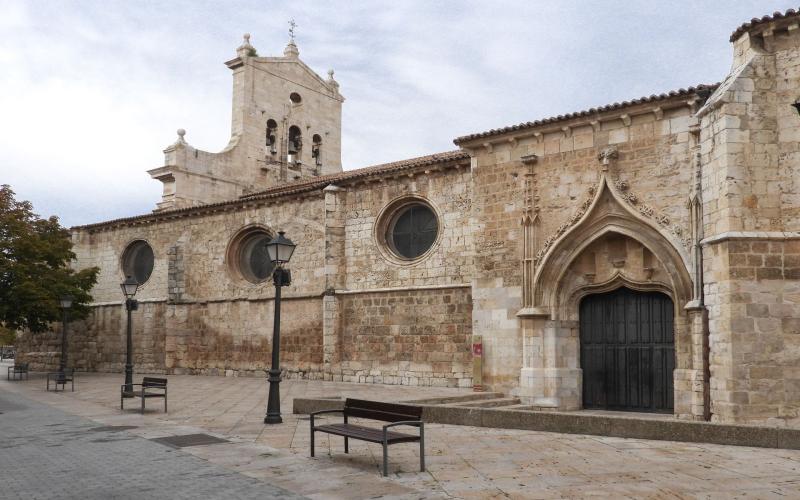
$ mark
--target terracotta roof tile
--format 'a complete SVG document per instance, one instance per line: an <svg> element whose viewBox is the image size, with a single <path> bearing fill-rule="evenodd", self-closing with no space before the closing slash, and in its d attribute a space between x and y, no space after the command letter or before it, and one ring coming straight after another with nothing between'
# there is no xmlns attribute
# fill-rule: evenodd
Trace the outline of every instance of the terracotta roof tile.
<svg viewBox="0 0 800 500"><path fill-rule="evenodd" d="M736 41L742 34L759 25L762 24L782 19L800 16L800 9L797 10L793 9L789 9L783 13L779 12L775 12L771 15L766 15L760 18L754 18L738 27L731 35L730 42Z"/></svg>
<svg viewBox="0 0 800 500"><path fill-rule="evenodd" d="M243 204L253 201L276 198L318 190L335 183L344 183L373 176L379 176L423 166L459 160L465 160L469 158L469 154L461 149L447 152L423 156L395 162L377 165L299 181L274 187L269 189L245 195L237 199L216 203L170 210L117 219L86 225L73 227L72 229L85 229L89 230L136 222L143 222L176 218Z"/></svg>
<svg viewBox="0 0 800 500"><path fill-rule="evenodd" d="M366 177L382 175L417 167L455 160L469 159L469 154L461 149L382 164L318 177L308 180L300 181L296 183L280 186L242 196L241 199L257 199L262 196L306 185L326 185L350 181Z"/></svg>
<svg viewBox="0 0 800 500"><path fill-rule="evenodd" d="M515 131L522 130L539 126L576 118L595 115L598 113L620 109L634 105L644 103L655 102L678 96L685 96L708 91L708 93L712 92L719 84L701 84L699 85L680 89L656 95L642 97L628 101L619 102L585 110L551 117L501 128L493 129L483 132L462 136L455 139L454 142L457 146L467 141L480 138L493 136Z"/></svg>

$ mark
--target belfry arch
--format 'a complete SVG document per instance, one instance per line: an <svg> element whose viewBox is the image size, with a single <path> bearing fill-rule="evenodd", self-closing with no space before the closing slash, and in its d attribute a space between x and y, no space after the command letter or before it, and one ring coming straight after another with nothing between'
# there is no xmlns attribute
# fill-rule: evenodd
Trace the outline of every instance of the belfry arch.
<svg viewBox="0 0 800 500"><path fill-rule="evenodd" d="M672 321L675 351L674 368L674 411L677 416L696 419L702 418L703 394L694 394L692 383L703 372L697 339L703 322L693 320L691 311L684 307L693 299L693 283L689 273L689 259L687 250L658 225L641 215L624 200L603 171L596 188L590 190L592 197L561 227L557 238L549 238L537 256L529 290L529 301L518 314L523 338L523 367L521 372L519 396L527 403L544 408L571 410L582 408L583 371L580 356L580 303L583 298L624 288L636 292L659 292L667 296L674 305Z"/></svg>

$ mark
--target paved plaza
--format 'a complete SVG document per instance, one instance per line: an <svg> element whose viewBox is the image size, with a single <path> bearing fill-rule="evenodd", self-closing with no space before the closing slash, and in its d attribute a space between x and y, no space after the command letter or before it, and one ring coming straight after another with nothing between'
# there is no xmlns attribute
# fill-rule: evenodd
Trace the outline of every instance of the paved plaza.
<svg viewBox="0 0 800 500"><path fill-rule="evenodd" d="M169 414L157 399L143 417L134 409L119 411L119 386L122 374L77 374L76 392L46 393L42 374L32 374L29 381L0 383L0 435L3 441L0 454L6 485L0 496L34 498L104 498L134 496L156 498L259 498L292 494L313 498L672 498L800 498L800 451L641 440L432 424L426 426L427 472L418 472L417 444L403 444L390 447L390 476L380 477L381 446L351 440L350 455L343 455L343 439L318 433L316 458L308 458L309 425L307 416L291 414L293 398L347 396L393 401L462 394L465 390L352 384L311 381L286 381L281 384L284 424L273 426L263 425L267 387L264 379L191 376L169 376ZM173 449L148 439L198 433L209 434L229 442ZM129 426L126 430L90 431L102 427ZM156 480L136 481L153 473Z"/></svg>

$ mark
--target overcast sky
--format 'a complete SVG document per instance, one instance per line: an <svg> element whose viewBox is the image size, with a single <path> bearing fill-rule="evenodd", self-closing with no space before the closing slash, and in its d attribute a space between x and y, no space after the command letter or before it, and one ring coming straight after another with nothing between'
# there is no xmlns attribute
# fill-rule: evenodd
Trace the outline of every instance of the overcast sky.
<svg viewBox="0 0 800 500"><path fill-rule="evenodd" d="M723 79L731 64L730 32L750 18L794 7L796 0L522 1L241 1L237 2L169 1L0 1L0 183L10 184L20 199L30 200L40 215L58 215L67 227L150 212L161 197L161 183L150 178L145 171L163 165L162 149L176 140L175 129L185 128L187 142L200 149L217 152L227 144L230 135L231 77L223 62L232 58L246 31L261 55L281 55L287 40L287 20L294 17L300 57L321 75L332 67L346 99L343 109L343 162L345 170L453 149L456 136Z"/></svg>

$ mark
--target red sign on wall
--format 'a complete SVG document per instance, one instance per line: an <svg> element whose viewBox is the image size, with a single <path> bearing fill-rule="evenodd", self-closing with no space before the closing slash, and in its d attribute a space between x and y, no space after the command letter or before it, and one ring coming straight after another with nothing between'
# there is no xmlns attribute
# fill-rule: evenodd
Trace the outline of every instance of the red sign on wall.
<svg viewBox="0 0 800 500"><path fill-rule="evenodd" d="M482 355L482 343L473 343L472 345L472 349L473 355L477 357L481 357Z"/></svg>

